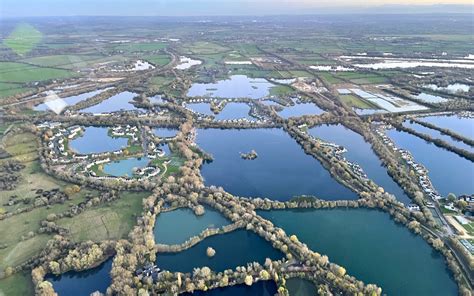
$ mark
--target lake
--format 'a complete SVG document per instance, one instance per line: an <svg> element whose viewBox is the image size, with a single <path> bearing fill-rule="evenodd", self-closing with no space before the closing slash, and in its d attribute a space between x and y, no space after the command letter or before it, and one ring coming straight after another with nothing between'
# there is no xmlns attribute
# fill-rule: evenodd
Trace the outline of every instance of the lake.
<svg viewBox="0 0 474 296"><path fill-rule="evenodd" d="M135 158L131 158L115 161L110 162L103 165L103 171L105 174L117 177L132 177L133 175L134 168L143 168L147 166L150 161L147 157L143 157L139 158L133 157Z"/></svg>
<svg viewBox="0 0 474 296"><path fill-rule="evenodd" d="M132 101L134 97L138 96L138 94L126 91L115 95L97 104L84 109L80 110L80 112L85 113L91 113L95 114L108 113L122 111L130 111L132 110L143 111L143 109L139 109L134 106L130 101Z"/></svg>
<svg viewBox="0 0 474 296"><path fill-rule="evenodd" d="M419 117L418 119L435 125L441 128L446 128L465 137L469 138L474 139L474 118L470 117L461 117L454 115L448 116L444 115L440 116L435 115L433 116Z"/></svg>
<svg viewBox="0 0 474 296"><path fill-rule="evenodd" d="M78 153L83 154L88 154L110 152L117 151L128 146L128 138L113 138L108 135L108 128L102 127L86 127L85 131L81 137L69 141L69 147Z"/></svg>
<svg viewBox="0 0 474 296"><path fill-rule="evenodd" d="M299 117L305 115L319 115L325 112L325 111L319 108L319 107L312 103L295 103L295 105L287 107L286 107L280 112L279 113L280 116L286 119L292 117Z"/></svg>
<svg viewBox="0 0 474 296"><path fill-rule="evenodd" d="M430 128L425 127L417 123L412 123L408 120L403 123L404 126L412 129L418 132L429 135L433 138L442 140L452 145L452 146L472 152L474 151L473 147L455 139L454 139L448 135L445 135L438 131Z"/></svg>
<svg viewBox="0 0 474 296"><path fill-rule="evenodd" d="M188 103L187 105L186 103L186 108L195 112L198 113L206 115L212 116L215 114L211 111L210 104L211 103Z"/></svg>
<svg viewBox="0 0 474 296"><path fill-rule="evenodd" d="M245 118L250 120L254 119L256 119L249 115L249 114L251 110L250 106L248 104L244 103L227 103L223 110L218 114L215 116L215 120L225 120L240 119Z"/></svg>
<svg viewBox="0 0 474 296"><path fill-rule="evenodd" d="M457 287L446 266L443 257L430 246L420 237L413 234L405 227L394 222L388 214L376 210L360 209L337 209L325 210L305 210L259 211L260 215L272 221L275 225L284 229L288 235L295 234L301 242L306 243L310 249L329 256L330 261L343 266L349 274L367 283L374 283L381 287L386 295L399 295L403 296L414 295L457 295Z"/></svg>
<svg viewBox="0 0 474 296"><path fill-rule="evenodd" d="M112 257L97 267L92 269L80 272L72 271L66 273L58 276L48 275L44 278L51 282L56 293L61 296L78 296L89 295L94 292L98 291L105 294L108 287L111 283L111 278L109 273L111 270L113 258Z"/></svg>
<svg viewBox="0 0 474 296"><path fill-rule="evenodd" d="M63 98L59 98L56 100L61 100L65 102L68 106L74 105L82 101L92 97L101 93L107 90L108 89L100 89L102 90L97 90L80 94L79 95L71 96ZM34 107L35 112L36 111L46 111L50 109L45 103L43 103Z"/></svg>
<svg viewBox="0 0 474 296"><path fill-rule="evenodd" d="M390 193L395 195L398 200L406 204L410 204L411 200L406 194L403 189L399 187L397 183L389 176L385 167L383 167L381 161L372 149L371 145L365 141L363 137L357 133L347 128L340 124L336 125L324 125L313 128L308 131L311 135L324 141L333 143L345 147L348 151L343 155L350 161L359 164L370 179Z"/></svg>
<svg viewBox="0 0 474 296"><path fill-rule="evenodd" d="M278 260L284 257L283 253L273 248L271 244L253 232L240 229L229 233L211 236L189 249L178 253L157 253L157 258L156 263L161 269L186 273L191 273L194 268L207 266L214 271L219 272L229 269L234 269L238 266L244 266L250 262L258 262L262 265L267 258ZM215 257L209 258L206 254L207 247L212 247L216 252Z"/></svg>
<svg viewBox="0 0 474 296"><path fill-rule="evenodd" d="M213 155L214 160L210 163L205 163L201 170L207 186L213 185L220 186L234 195L249 197L267 197L272 199L287 200L295 196L304 195L314 195L324 199L334 200L341 199L358 199L357 194L334 180L329 173L319 162L311 156L306 154L297 142L281 129L224 130L216 129L198 129L197 134L197 144L205 151ZM241 158L240 153L249 153L253 148L259 156L254 160L245 160Z"/></svg>
<svg viewBox="0 0 474 296"><path fill-rule="evenodd" d="M262 78L250 78L244 75L232 75L229 79L217 81L216 83L194 83L188 91L187 96L190 97L202 96L224 98L248 98L257 99L269 96L270 94L270 89L275 86L275 85Z"/></svg>
<svg viewBox="0 0 474 296"><path fill-rule="evenodd" d="M430 94L422 92L422 93L419 94L413 97L420 100L424 102L431 103L444 103L449 101L448 99L435 95Z"/></svg>
<svg viewBox="0 0 474 296"><path fill-rule="evenodd" d="M155 224L154 233L156 243L173 245L174 244L179 244L183 243L191 237L199 235L204 230L207 228L220 228L223 226L230 224L230 221L217 211L207 207L205 209L205 214L197 217L192 210L188 208L181 208L168 212L161 213L157 216Z"/></svg>
<svg viewBox="0 0 474 296"><path fill-rule="evenodd" d="M429 171L428 175L437 191L445 198L449 193L453 193L457 195L474 193L474 166L472 162L444 149L440 148L417 137L410 134L393 129L387 131L387 135L394 141L397 147L410 151L417 162L425 166Z"/></svg>

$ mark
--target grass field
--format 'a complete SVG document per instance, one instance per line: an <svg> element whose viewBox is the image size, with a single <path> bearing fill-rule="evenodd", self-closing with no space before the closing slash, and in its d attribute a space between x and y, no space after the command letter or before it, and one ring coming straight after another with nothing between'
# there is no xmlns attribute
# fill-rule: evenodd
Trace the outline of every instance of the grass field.
<svg viewBox="0 0 474 296"><path fill-rule="evenodd" d="M43 81L55 79L63 79L73 77L75 74L72 72L67 70L42 67L20 63L12 62L0 62L0 82L12 82L25 83L30 82Z"/></svg>
<svg viewBox="0 0 474 296"><path fill-rule="evenodd" d="M147 52L160 50L165 48L169 45L167 43L159 42L151 42L149 43L143 42L141 43L126 43L118 45L113 47L114 50L118 50L122 51L126 53L139 52Z"/></svg>
<svg viewBox="0 0 474 296"><path fill-rule="evenodd" d="M270 95L275 96L287 96L295 92L291 87L283 85L277 85L277 86L270 88Z"/></svg>
<svg viewBox="0 0 474 296"><path fill-rule="evenodd" d="M32 88L23 87L21 84L12 83L8 83L0 82L0 98L3 97L5 97L13 95L20 93L26 92L32 90Z"/></svg>
<svg viewBox="0 0 474 296"><path fill-rule="evenodd" d="M353 95L340 95L340 99L345 103L350 106L353 107L360 109L379 109L378 107Z"/></svg>
<svg viewBox="0 0 474 296"><path fill-rule="evenodd" d="M9 296L17 296L34 295L34 289L30 273L17 273L7 278L0 280L0 295Z"/></svg>
<svg viewBox="0 0 474 296"><path fill-rule="evenodd" d="M124 192L119 199L111 203L100 206L96 208L90 209L72 218L67 218L59 220L57 224L68 229L73 240L77 242L90 240L95 241L100 241L108 239L118 239L125 238L136 222L136 218L142 211L142 200L150 194L146 192L134 193L128 192Z"/></svg>
<svg viewBox="0 0 474 296"><path fill-rule="evenodd" d="M48 215L53 213L57 214L66 211L70 206L84 201L87 193L95 193L84 189L72 196L70 201L64 204L54 204L48 208L44 207L36 208L31 211L22 213L0 221L0 231L1 243L7 245L5 249L0 249L0 270L8 266L14 266L23 262L43 249L50 237L49 235L36 235L31 238L22 240L22 236L26 237L31 233L37 232L40 227L39 222L45 219ZM68 184L45 174L40 167L37 158L37 150L36 143L32 134L26 133L19 133L11 137L7 136L4 140L5 149L16 159L21 161L27 167L21 171L22 180L14 191L0 191L0 202L6 211L12 212L21 207L26 207L22 203L11 206L3 206L10 196L15 195L21 198L34 198L36 189L49 190L55 188L64 189Z"/></svg>
<svg viewBox="0 0 474 296"><path fill-rule="evenodd" d="M228 48L212 42L202 41L198 41L200 42L195 42L184 46L183 50L186 54L201 55L207 55L211 54L228 52L230 49Z"/></svg>
<svg viewBox="0 0 474 296"><path fill-rule="evenodd" d="M19 55L24 55L29 52L41 41L42 37L42 33L28 23L23 23L18 25L4 41L3 44L14 52Z"/></svg>
<svg viewBox="0 0 474 296"><path fill-rule="evenodd" d="M170 63L171 59L169 55L165 54L156 54L158 55L145 56L144 59L149 62L155 65L156 66L164 66Z"/></svg>

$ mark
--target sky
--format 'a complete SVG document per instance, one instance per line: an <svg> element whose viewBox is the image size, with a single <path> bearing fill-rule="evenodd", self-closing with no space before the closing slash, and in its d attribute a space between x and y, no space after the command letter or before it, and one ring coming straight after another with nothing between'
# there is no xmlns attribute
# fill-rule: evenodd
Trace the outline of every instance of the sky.
<svg viewBox="0 0 474 296"><path fill-rule="evenodd" d="M407 6L407 11L414 10L430 12L434 11L445 12L455 11L466 12L466 7L458 5L469 5L467 12L474 13L472 0L0 0L0 17L31 16L58 16L89 15L142 16L201 16L224 15L264 15L287 14L312 14L334 12L362 12L366 10L375 12L379 9L383 11L395 8L402 13Z"/></svg>

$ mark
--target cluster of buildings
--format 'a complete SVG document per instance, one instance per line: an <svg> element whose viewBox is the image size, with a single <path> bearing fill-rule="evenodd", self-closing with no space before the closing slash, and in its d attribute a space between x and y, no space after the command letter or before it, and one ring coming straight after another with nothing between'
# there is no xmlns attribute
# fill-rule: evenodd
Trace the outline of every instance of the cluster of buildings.
<svg viewBox="0 0 474 296"><path fill-rule="evenodd" d="M127 125L125 126L119 126L111 128L110 131L111 136L116 137L129 137L132 141L133 142L138 142L139 138L138 137L139 131L137 126L133 126Z"/></svg>
<svg viewBox="0 0 474 296"><path fill-rule="evenodd" d="M374 131L382 138L384 143L393 150L399 152L401 156L406 162L413 170L418 177L419 184L425 194L434 200L438 200L443 198L437 192L434 188L428 176L428 172L424 166L415 162L413 157L410 152L402 149L398 149L390 138L385 134L385 130L391 128L391 126L386 126L382 125Z"/></svg>

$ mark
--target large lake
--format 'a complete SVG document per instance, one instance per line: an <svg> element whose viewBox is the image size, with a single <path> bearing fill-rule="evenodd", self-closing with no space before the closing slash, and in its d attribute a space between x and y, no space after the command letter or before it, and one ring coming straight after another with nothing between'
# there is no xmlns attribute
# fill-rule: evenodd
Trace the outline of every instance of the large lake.
<svg viewBox="0 0 474 296"><path fill-rule="evenodd" d="M267 258L278 260L284 257L283 253L273 248L271 244L253 232L240 229L226 234L211 236L189 249L178 253L157 253L157 257L156 264L162 269L166 270L184 272L192 272L194 268L207 266L214 271L219 272L229 269L233 269L239 266L244 266L250 262L258 262L262 265ZM212 247L216 252L214 257L208 257L206 251L208 247Z"/></svg>
<svg viewBox="0 0 474 296"><path fill-rule="evenodd" d="M387 135L395 142L396 146L402 148L411 152L414 157L416 162L423 164L428 170L428 174L434 186L442 196L447 196L450 192L457 195L466 194L474 194L474 164L470 161L444 149L440 148L417 137L410 134L392 129L387 131Z"/></svg>
<svg viewBox="0 0 474 296"><path fill-rule="evenodd" d="M97 104L87 108L80 110L80 112L85 113L90 113L97 114L114 112L121 111L142 110L137 108L131 103L132 99L138 95L138 94L126 91L115 95Z"/></svg>
<svg viewBox="0 0 474 296"><path fill-rule="evenodd" d="M381 287L386 295L398 295L403 296L414 295L457 295L457 287L446 266L443 257L433 249L420 237L413 234L405 227L394 222L388 214L376 210L358 209L334 209L330 210L307 210L259 211L260 215L272 221L275 225L284 229L288 235L295 234L301 242L306 243L310 249L329 256L330 261L341 265L346 268L347 272L366 283L374 283Z"/></svg>
<svg viewBox="0 0 474 296"><path fill-rule="evenodd" d="M314 195L324 199L334 200L341 199L358 199L357 194L333 179L327 170L315 159L311 156L307 155L297 142L281 129L224 130L216 129L198 129L197 134L197 144L205 151L211 154L214 159L211 163L205 163L201 170L207 186L213 185L220 186L234 195L249 197L267 197L272 199L287 200L295 196L304 195ZM240 153L249 153L253 148L259 156L254 160L245 160L241 158Z"/></svg>
<svg viewBox="0 0 474 296"><path fill-rule="evenodd" d="M348 150L344 155L349 161L359 164L370 179L374 181L378 185L383 187L386 191L395 195L397 199L406 204L410 203L411 199L406 194L403 189L399 187L397 183L388 175L386 168L382 166L382 162L373 151L370 144L366 142L362 136L355 132L339 124L340 125L324 125L313 128L308 131L313 136L327 142L331 142L344 147Z"/></svg>
<svg viewBox="0 0 474 296"><path fill-rule="evenodd" d="M244 75L232 75L229 79L217 81L216 83L194 83L189 90L187 94L188 97L204 96L222 98L248 98L257 99L269 96L270 94L270 88L276 86L263 78L250 78Z"/></svg>
<svg viewBox="0 0 474 296"><path fill-rule="evenodd" d="M71 271L59 276L48 275L44 278L51 282L56 293L61 296L78 296L89 295L94 292L98 291L105 294L108 287L111 283L110 273L112 265L113 258L111 258L95 268L81 272Z"/></svg>
<svg viewBox="0 0 474 296"><path fill-rule="evenodd" d="M217 229L222 227L222 226L230 224L230 221L226 219L223 215L216 211L209 208L205 208L205 214L197 217L192 210L188 208L181 208L172 211L159 214L156 219L154 233L156 243L173 245L174 244L180 244L188 240L190 237L199 235L204 230L208 228L213 228Z"/></svg>
<svg viewBox="0 0 474 296"><path fill-rule="evenodd" d="M81 154L87 154L108 152L117 151L128 146L128 138L113 138L108 135L108 128L100 127L86 127L84 132L82 136L73 140L69 142L69 147L75 151Z"/></svg>

